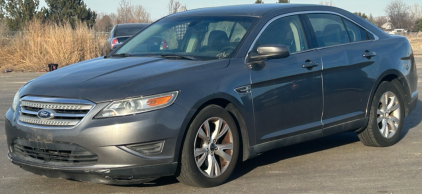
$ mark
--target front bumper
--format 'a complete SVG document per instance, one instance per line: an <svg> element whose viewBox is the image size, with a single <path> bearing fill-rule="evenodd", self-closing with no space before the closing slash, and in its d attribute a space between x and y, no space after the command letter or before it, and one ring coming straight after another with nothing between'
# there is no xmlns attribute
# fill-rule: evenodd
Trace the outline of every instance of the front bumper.
<svg viewBox="0 0 422 194"><path fill-rule="evenodd" d="M19 166L24 170L31 172L35 174L52 178L60 178L80 181L103 184L120 185L138 184L150 181L160 177L173 175L177 167L177 163L152 165L146 166L136 166L116 168L89 168L89 167L74 169L76 168L56 167L33 163L23 160L13 158L9 152L8 156L12 163Z"/></svg>
<svg viewBox="0 0 422 194"><path fill-rule="evenodd" d="M171 176L176 172L180 143L184 120L189 112L180 106L175 104L167 108L131 116L102 119L93 119L96 113L108 104L104 103L96 106L79 125L71 129L57 129L37 128L21 125L16 122L18 114L10 110L7 112L5 126L9 151L8 156L13 163L30 172L48 177L70 179L97 183L122 185L123 184L132 184L144 182L164 176ZM35 142L69 143L77 145L97 155L99 160L94 164L90 165L78 165L60 164L43 161L36 161L32 158L26 159L14 152L13 141L19 138ZM157 154L149 155L131 152L123 148L128 145L151 142L164 141L164 145L161 152Z"/></svg>

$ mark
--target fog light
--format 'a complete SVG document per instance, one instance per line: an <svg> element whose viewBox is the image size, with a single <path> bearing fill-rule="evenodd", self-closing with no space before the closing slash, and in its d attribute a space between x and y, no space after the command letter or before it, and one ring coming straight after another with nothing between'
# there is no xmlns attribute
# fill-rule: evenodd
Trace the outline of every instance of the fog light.
<svg viewBox="0 0 422 194"><path fill-rule="evenodd" d="M143 155L148 155L157 154L161 153L164 145L164 141L159 141L157 142L152 142L148 143L136 144L125 146L125 147L129 148L129 149L142 154Z"/></svg>

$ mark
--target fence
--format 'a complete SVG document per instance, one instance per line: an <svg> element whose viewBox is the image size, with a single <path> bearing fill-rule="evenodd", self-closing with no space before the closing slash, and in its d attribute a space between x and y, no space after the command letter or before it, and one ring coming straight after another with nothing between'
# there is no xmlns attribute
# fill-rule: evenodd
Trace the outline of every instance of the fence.
<svg viewBox="0 0 422 194"><path fill-rule="evenodd" d="M394 36L395 35L405 36L411 38L422 37L422 32L394 32ZM388 33L393 33L391 32L385 32Z"/></svg>
<svg viewBox="0 0 422 194"><path fill-rule="evenodd" d="M410 38L412 38L421 37L422 39L422 32L410 32L409 34L408 32L406 36Z"/></svg>

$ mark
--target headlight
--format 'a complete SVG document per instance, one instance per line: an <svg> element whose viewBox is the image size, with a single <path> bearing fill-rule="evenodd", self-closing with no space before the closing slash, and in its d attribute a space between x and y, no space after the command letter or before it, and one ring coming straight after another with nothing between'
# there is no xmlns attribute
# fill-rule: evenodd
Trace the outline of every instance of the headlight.
<svg viewBox="0 0 422 194"><path fill-rule="evenodd" d="M19 94L22 89L27 86L28 86L29 83L33 81L34 80L29 80L31 81L26 82L17 92L14 97L12 107L13 111L16 111L18 105L20 100L20 98Z"/></svg>
<svg viewBox="0 0 422 194"><path fill-rule="evenodd" d="M19 94L20 90L18 90L14 97L12 107L13 111L15 112L20 99L19 96Z"/></svg>
<svg viewBox="0 0 422 194"><path fill-rule="evenodd" d="M115 101L111 103L98 114L95 118L101 118L121 116L130 115L150 111L159 109L167 107L174 103L178 95L179 91L170 92L156 95L142 97L122 100L118 101Z"/></svg>

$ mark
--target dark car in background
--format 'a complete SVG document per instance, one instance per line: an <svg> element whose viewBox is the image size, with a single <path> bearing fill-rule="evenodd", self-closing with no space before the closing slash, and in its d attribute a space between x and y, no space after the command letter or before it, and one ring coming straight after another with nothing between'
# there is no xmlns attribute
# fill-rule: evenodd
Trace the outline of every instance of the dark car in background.
<svg viewBox="0 0 422 194"><path fill-rule="evenodd" d="M148 23L129 23L127 24L119 24L114 26L110 33L108 38L105 43L103 47L103 55L108 55L106 54L110 53L114 46L120 43L123 43L131 37L149 25Z"/></svg>
<svg viewBox="0 0 422 194"><path fill-rule="evenodd" d="M415 107L418 99L416 66L411 46L406 38L401 36L391 36L367 21L347 11L330 6L287 4L261 4L218 7L192 10L167 16L152 24L106 56L74 64L43 75L25 84L16 94L12 105L6 114L5 126L10 160L23 169L40 175L107 184L134 184L166 176L176 176L179 181L192 186L205 187L217 186L228 180L238 162L247 160L269 150L343 132L355 132L364 145L378 147L392 146L399 141L404 119ZM162 47L163 39L168 44Z"/></svg>

